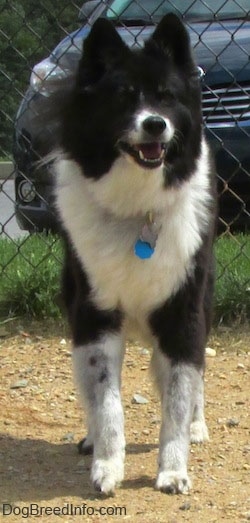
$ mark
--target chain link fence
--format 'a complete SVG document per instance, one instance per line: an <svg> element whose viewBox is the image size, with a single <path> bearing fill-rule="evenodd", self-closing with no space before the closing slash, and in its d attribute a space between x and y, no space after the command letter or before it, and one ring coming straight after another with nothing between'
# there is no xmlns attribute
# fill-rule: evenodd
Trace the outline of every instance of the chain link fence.
<svg viewBox="0 0 250 523"><path fill-rule="evenodd" d="M216 159L220 205L219 234L230 240L229 256L219 252L217 256L218 280L232 268L235 274L242 264L245 273L239 277L242 287L240 292L249 294L250 284L250 249L249 245L250 215L250 53L250 11L249 0L95 0L89 2L58 0L0 0L0 235L0 272L2 281L13 277L13 271L18 274L23 264L30 268L32 275L45 263L54 258L61 263L61 257L54 246L59 240L55 234L47 235L48 230L57 231L56 218L53 209L52 185L50 167L35 167L35 161L48 152L53 145L56 129L46 126L43 119L47 100L53 90L53 80L56 76L74 75L83 41L90 27L99 15L111 19L129 45L141 45L143 40L152 30L157 21L168 11L176 12L187 24L200 73L203 96L203 112L205 129ZM40 243L38 262L27 247L35 231Z"/></svg>

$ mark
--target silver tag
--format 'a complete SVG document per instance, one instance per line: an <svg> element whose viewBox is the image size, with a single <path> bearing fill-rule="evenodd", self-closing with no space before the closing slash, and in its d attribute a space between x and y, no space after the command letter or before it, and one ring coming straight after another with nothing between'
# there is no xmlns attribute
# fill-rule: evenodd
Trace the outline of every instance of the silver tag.
<svg viewBox="0 0 250 523"><path fill-rule="evenodd" d="M144 225L142 229L140 239L144 242L148 243L151 247L153 249L155 248L157 239L158 237L158 228L155 222L151 222L147 221Z"/></svg>

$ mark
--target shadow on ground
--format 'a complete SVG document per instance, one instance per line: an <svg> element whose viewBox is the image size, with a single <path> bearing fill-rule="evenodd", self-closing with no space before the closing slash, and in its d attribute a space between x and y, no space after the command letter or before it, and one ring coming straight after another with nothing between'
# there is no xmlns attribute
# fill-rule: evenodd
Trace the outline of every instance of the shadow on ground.
<svg viewBox="0 0 250 523"><path fill-rule="evenodd" d="M59 497L64 498L71 496L92 500L102 495L94 492L89 479L92 456L82 456L78 454L76 445L71 443L54 444L41 439L20 439L0 434L1 448L0 456L1 462L1 474L0 485L2 502L14 503L19 501L48 500ZM153 478L145 476L123 481L123 489L138 489L153 485ZM147 444L128 444L126 454L147 454L158 446Z"/></svg>

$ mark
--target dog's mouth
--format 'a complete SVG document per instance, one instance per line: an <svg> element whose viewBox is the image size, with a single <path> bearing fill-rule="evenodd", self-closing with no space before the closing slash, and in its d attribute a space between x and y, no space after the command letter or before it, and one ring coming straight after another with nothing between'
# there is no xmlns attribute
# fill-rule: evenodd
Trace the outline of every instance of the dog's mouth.
<svg viewBox="0 0 250 523"><path fill-rule="evenodd" d="M143 167L150 168L155 168L161 166L164 160L166 153L167 147L167 143L155 142L150 142L134 144L132 145L126 142L120 142L119 145L122 150L127 153L131 155L136 162Z"/></svg>

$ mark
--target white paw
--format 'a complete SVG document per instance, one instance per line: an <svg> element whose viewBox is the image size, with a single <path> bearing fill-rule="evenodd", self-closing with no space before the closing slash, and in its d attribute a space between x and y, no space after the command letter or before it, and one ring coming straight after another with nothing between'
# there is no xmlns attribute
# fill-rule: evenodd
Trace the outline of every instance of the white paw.
<svg viewBox="0 0 250 523"><path fill-rule="evenodd" d="M169 494L184 494L188 493L188 492L191 487L191 482L185 470L183 471L165 471L159 472L156 483L156 489Z"/></svg>
<svg viewBox="0 0 250 523"><path fill-rule="evenodd" d="M123 480L124 474L124 464L122 459L114 458L108 460L98 459L93 462L91 473L91 479L93 483L95 489L105 494L110 494L114 493L115 487Z"/></svg>
<svg viewBox="0 0 250 523"><path fill-rule="evenodd" d="M205 421L195 421L191 423L190 432L190 439L191 443L195 443L195 444L204 442L209 440L209 435L207 427Z"/></svg>

